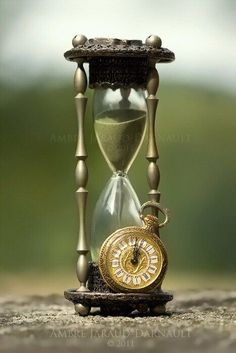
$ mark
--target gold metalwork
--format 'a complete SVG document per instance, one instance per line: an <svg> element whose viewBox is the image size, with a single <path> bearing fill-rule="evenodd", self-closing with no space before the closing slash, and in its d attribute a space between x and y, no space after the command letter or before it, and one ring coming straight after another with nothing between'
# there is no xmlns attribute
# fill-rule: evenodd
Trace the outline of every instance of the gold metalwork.
<svg viewBox="0 0 236 353"><path fill-rule="evenodd" d="M144 222L147 227L148 224L150 219L150 227L155 226L155 228L159 228L163 227L167 224L169 220L168 213L167 209L163 209L160 204L152 201L147 201L141 206L140 211L140 217ZM146 208L155 208L161 212L165 217L164 221L161 223L159 223L159 219L157 217L150 215L144 216L143 213ZM153 232L155 232L154 229Z"/></svg>
<svg viewBox="0 0 236 353"><path fill-rule="evenodd" d="M156 232L159 226L164 226L168 220L167 212L161 208L159 204L152 202L147 202L141 207L142 212L146 207L157 207L165 216L164 222L160 223L156 217L152 215L145 216L141 213L140 215L144 222L144 227L126 227L116 231L105 240L101 248L99 258L99 266L101 274L104 280L111 289L117 292L148 292L160 286L163 280L167 267L168 260L167 253L163 244L155 232Z"/></svg>

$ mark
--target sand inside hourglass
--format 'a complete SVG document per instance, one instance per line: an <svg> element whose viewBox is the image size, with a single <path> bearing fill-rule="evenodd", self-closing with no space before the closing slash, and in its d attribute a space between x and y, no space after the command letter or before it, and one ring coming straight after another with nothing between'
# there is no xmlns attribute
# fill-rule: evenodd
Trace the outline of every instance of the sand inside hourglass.
<svg viewBox="0 0 236 353"><path fill-rule="evenodd" d="M144 137L146 118L146 112L142 110L126 109L118 109L116 110L110 110L100 114L95 117L95 131L99 146L107 162L113 171L127 171L135 158Z"/></svg>

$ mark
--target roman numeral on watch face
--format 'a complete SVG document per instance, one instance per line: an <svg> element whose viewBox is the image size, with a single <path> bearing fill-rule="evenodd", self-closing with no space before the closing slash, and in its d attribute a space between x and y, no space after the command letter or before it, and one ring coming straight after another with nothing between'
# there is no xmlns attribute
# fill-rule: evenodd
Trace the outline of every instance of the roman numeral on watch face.
<svg viewBox="0 0 236 353"><path fill-rule="evenodd" d="M112 262L112 267L114 268L119 267L119 260L117 259L113 259Z"/></svg>
<svg viewBox="0 0 236 353"><path fill-rule="evenodd" d="M124 273L121 269L122 268L117 268L114 273L117 277L121 277Z"/></svg>
<svg viewBox="0 0 236 353"><path fill-rule="evenodd" d="M128 284L132 281L131 280L132 277L126 274L125 274L122 279L124 283Z"/></svg>
<svg viewBox="0 0 236 353"><path fill-rule="evenodd" d="M140 285L140 284L142 280L141 281L141 276L133 276L132 279L134 285Z"/></svg>
<svg viewBox="0 0 236 353"><path fill-rule="evenodd" d="M153 265L150 265L149 269L148 267L148 272L152 274L153 274L157 271L157 267Z"/></svg>
<svg viewBox="0 0 236 353"><path fill-rule="evenodd" d="M128 244L124 241L121 241L119 244L120 249L123 250L126 248L127 248Z"/></svg>
<svg viewBox="0 0 236 353"><path fill-rule="evenodd" d="M119 249L115 249L112 255L117 258L119 258L120 254L121 254L121 250Z"/></svg>
<svg viewBox="0 0 236 353"><path fill-rule="evenodd" d="M150 255L150 260L151 264L154 264L158 262L158 258L157 255L152 255L151 257Z"/></svg>
<svg viewBox="0 0 236 353"><path fill-rule="evenodd" d="M143 273L141 276L144 282L147 282L151 277L149 273Z"/></svg>
<svg viewBox="0 0 236 353"><path fill-rule="evenodd" d="M150 255L154 253L155 251L155 250L152 245L148 245L146 249L146 250Z"/></svg>

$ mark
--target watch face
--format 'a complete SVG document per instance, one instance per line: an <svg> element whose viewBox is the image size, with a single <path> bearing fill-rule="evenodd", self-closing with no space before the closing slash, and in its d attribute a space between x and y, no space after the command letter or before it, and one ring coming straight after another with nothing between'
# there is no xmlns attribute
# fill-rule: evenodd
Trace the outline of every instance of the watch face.
<svg viewBox="0 0 236 353"><path fill-rule="evenodd" d="M117 231L108 237L103 244L100 251L99 264L100 271L104 280L114 291L133 292L144 292L155 288L162 282L167 266L167 255L164 247L158 236L145 229L137 227L128 227Z"/></svg>

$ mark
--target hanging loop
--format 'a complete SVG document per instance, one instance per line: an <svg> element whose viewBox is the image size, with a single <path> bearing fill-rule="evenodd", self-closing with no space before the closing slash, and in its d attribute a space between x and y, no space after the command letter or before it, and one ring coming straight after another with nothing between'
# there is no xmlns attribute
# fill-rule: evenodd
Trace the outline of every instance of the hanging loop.
<svg viewBox="0 0 236 353"><path fill-rule="evenodd" d="M158 217L152 216L153 220L155 217L157 224L158 222L158 228L165 226L168 221L169 220L168 215L167 209L162 208L160 204L156 202L152 201L147 201L141 206L140 211L140 218L145 221L145 215L144 217L143 213L146 208L154 208L159 210L165 217L164 221L161 223L159 223Z"/></svg>

